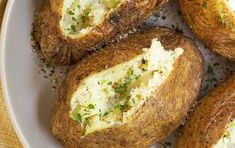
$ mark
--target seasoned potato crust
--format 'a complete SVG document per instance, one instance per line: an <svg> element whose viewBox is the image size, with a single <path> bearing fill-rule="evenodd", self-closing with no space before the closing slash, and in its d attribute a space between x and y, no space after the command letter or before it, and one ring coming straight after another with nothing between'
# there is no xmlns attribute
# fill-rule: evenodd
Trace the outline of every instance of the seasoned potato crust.
<svg viewBox="0 0 235 148"><path fill-rule="evenodd" d="M171 31L165 28L152 28L133 35L119 43L115 43L110 47L108 47L104 50L95 53L81 61L68 75L64 81L59 91L55 109L51 121L51 128L53 133L62 144L65 147L142 147L147 147L156 142L158 142L167 136L179 126L181 122L186 116L192 104L197 97L200 87L204 71L204 61L201 54L191 40L180 34ZM152 40L157 37L167 50L171 49L172 50L178 47L182 48L184 52L179 58L174 65L174 69L168 78L144 105L140 107L138 111L129 122L121 126L116 126L96 131L82 138L82 129L80 123L74 120L70 116L71 107L70 102L74 93L79 86L82 80L92 74L97 73L121 63L128 61L143 53L143 48L149 48Z"/></svg>
<svg viewBox="0 0 235 148"><path fill-rule="evenodd" d="M200 40L204 43L213 51L223 56L232 60L235 60L235 15L233 11L230 7L227 0L179 0L179 1L183 15L190 28Z"/></svg>
<svg viewBox="0 0 235 148"><path fill-rule="evenodd" d="M210 93L205 97L203 98L201 102L193 113L190 119L183 128L180 136L177 142L177 148L206 148L214 146L223 136L230 121L232 121L235 117L235 75L218 87Z"/></svg>
<svg viewBox="0 0 235 148"><path fill-rule="evenodd" d="M158 9L168 1L166 0L125 0L122 4L117 6L114 10L107 14L102 22L93 27L90 31L83 35L78 37L69 35L65 35L65 32L61 28L60 22L63 17L64 0L45 0L37 15L33 26L35 40L39 43L41 50L47 61L58 64L69 64L72 62L76 62L88 54L92 52L93 48L98 47L115 37L136 26L142 23L146 19L153 14L154 11ZM72 31L77 29L73 26L71 26ZM84 23L86 18L82 17L84 21ZM72 14L75 12L67 12Z"/></svg>

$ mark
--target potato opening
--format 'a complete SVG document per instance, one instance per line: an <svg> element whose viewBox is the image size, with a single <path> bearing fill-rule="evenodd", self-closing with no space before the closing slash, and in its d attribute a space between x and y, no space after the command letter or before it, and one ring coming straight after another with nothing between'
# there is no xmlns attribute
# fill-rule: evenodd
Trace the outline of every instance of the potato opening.
<svg viewBox="0 0 235 148"><path fill-rule="evenodd" d="M86 135L95 131L98 130L127 123L131 119L138 109L141 106L149 99L156 90L167 78L173 69L173 65L177 58L183 53L183 49L179 48L169 51L164 50L161 44L157 39L153 39L151 47L143 49L144 53L127 62L115 66L99 73L91 75L82 81L80 86L75 92L71 101L71 110L70 114L73 119L81 123L84 130L82 135Z"/></svg>
<svg viewBox="0 0 235 148"><path fill-rule="evenodd" d="M60 24L62 29L65 34L71 36L71 37L76 36L81 36L87 33L92 30L93 27L101 23L102 23L105 18L105 16L115 9L125 1L123 0L64 0L63 16L61 21Z"/></svg>
<svg viewBox="0 0 235 148"><path fill-rule="evenodd" d="M225 134L223 136L214 147L215 148L234 148L235 146L235 120L233 120L233 121L229 123Z"/></svg>

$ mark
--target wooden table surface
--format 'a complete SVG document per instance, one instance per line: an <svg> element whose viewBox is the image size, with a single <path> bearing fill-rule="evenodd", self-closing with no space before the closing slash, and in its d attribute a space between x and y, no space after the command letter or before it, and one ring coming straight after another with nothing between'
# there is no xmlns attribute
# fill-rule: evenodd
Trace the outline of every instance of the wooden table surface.
<svg viewBox="0 0 235 148"><path fill-rule="evenodd" d="M9 118L8 115L4 101L1 85L0 86L0 148L21 148L22 146L16 135ZM2 19L4 12L7 1L8 0L0 0L0 24L2 23Z"/></svg>

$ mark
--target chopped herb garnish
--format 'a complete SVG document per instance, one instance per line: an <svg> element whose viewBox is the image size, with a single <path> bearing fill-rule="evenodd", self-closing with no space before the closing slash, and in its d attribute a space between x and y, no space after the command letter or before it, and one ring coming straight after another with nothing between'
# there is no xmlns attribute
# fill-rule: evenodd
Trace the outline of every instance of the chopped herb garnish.
<svg viewBox="0 0 235 148"><path fill-rule="evenodd" d="M70 14L68 15L75 15L75 13L71 11L67 12Z"/></svg>
<svg viewBox="0 0 235 148"><path fill-rule="evenodd" d="M76 32L76 26L72 25L71 26L71 30L74 32Z"/></svg>
<svg viewBox="0 0 235 148"><path fill-rule="evenodd" d="M80 9L82 7L79 5L77 5L77 8Z"/></svg>
<svg viewBox="0 0 235 148"><path fill-rule="evenodd" d="M134 72L132 68L129 68L127 72L127 76L129 76L133 75Z"/></svg>
<svg viewBox="0 0 235 148"><path fill-rule="evenodd" d="M51 66L48 62L46 65L47 68L50 68Z"/></svg>
<svg viewBox="0 0 235 148"><path fill-rule="evenodd" d="M76 21L78 20L74 17L72 17L73 22L74 21Z"/></svg>
<svg viewBox="0 0 235 148"><path fill-rule="evenodd" d="M81 17L82 22L85 23L85 16L83 14Z"/></svg>
<svg viewBox="0 0 235 148"><path fill-rule="evenodd" d="M215 74L214 71L213 67L210 65L208 65L207 72L208 74L213 75Z"/></svg>
<svg viewBox="0 0 235 148"><path fill-rule="evenodd" d="M86 16L87 18L90 12L89 11L85 11L84 13L85 14L81 16L81 19L84 24L86 20Z"/></svg>
<svg viewBox="0 0 235 148"><path fill-rule="evenodd" d="M137 80L142 76L138 75L136 77L135 75L135 80Z"/></svg>
<svg viewBox="0 0 235 148"><path fill-rule="evenodd" d="M81 114L77 113L79 114L77 114L74 116L76 120L77 121L82 122L82 118Z"/></svg>
<svg viewBox="0 0 235 148"><path fill-rule="evenodd" d="M88 113L84 113L83 116L88 115L90 115Z"/></svg>
<svg viewBox="0 0 235 148"><path fill-rule="evenodd" d="M89 11L85 11L84 14L86 16L88 16L90 12Z"/></svg>
<svg viewBox="0 0 235 148"><path fill-rule="evenodd" d="M89 104L88 107L90 109L94 109L96 107L92 104Z"/></svg>
<svg viewBox="0 0 235 148"><path fill-rule="evenodd" d="M85 122L90 128L91 124L91 123L89 119L87 118L86 117Z"/></svg>
<svg viewBox="0 0 235 148"><path fill-rule="evenodd" d="M160 11L159 11L154 14L154 15L157 20L160 16Z"/></svg>
<svg viewBox="0 0 235 148"><path fill-rule="evenodd" d="M136 103L134 98L131 99L131 100L134 105Z"/></svg>
<svg viewBox="0 0 235 148"><path fill-rule="evenodd" d="M110 113L107 112L106 111L103 115L104 116L106 116Z"/></svg>
<svg viewBox="0 0 235 148"><path fill-rule="evenodd" d="M112 81L111 81L106 84L111 85L112 85Z"/></svg>
<svg viewBox="0 0 235 148"><path fill-rule="evenodd" d="M127 90L128 86L128 84L126 82L122 84L115 88L114 89L115 93L121 94L122 93Z"/></svg>

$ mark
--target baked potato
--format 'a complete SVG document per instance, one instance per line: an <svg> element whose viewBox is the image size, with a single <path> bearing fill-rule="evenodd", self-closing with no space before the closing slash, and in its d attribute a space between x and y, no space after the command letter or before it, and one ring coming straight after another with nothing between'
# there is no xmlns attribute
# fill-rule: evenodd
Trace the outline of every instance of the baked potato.
<svg viewBox="0 0 235 148"><path fill-rule="evenodd" d="M177 147L180 148L234 148L235 146L235 75L230 79L203 98L201 102L192 114L190 119L183 128L180 136L177 142Z"/></svg>
<svg viewBox="0 0 235 148"><path fill-rule="evenodd" d="M190 28L200 40L204 43L213 51L223 56L232 60L235 60L235 13L234 15L235 7L235 2L232 0L179 0L180 5L182 13L184 17Z"/></svg>
<svg viewBox="0 0 235 148"><path fill-rule="evenodd" d="M42 53L47 61L58 64L69 64L77 61L93 51L95 48L99 48L115 37L142 23L146 19L153 14L154 11L158 9L168 1L166 0L82 0L45 0L36 17L33 25L34 39L40 46Z"/></svg>
<svg viewBox="0 0 235 148"><path fill-rule="evenodd" d="M161 140L167 136L179 126L181 122L186 116L192 104L198 96L199 91L204 71L204 61L200 52L191 40L179 33L173 32L166 28L151 28L132 35L128 38L112 45L83 59L73 70L69 72L59 90L56 106L53 113L51 123L51 128L53 133L63 146L68 147L145 147Z"/></svg>

